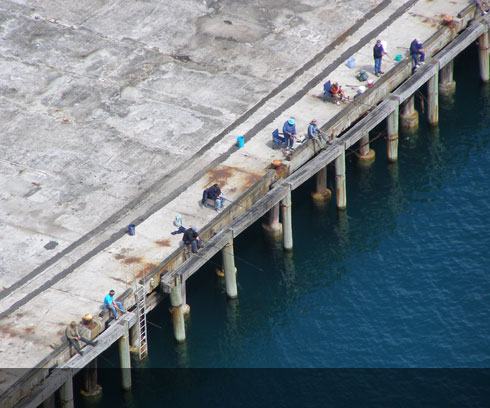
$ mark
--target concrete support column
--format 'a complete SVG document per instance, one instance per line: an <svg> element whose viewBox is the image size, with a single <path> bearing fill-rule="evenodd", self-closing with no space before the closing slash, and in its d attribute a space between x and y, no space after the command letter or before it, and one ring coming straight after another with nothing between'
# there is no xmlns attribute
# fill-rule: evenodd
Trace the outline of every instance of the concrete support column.
<svg viewBox="0 0 490 408"><path fill-rule="evenodd" d="M139 353L139 330L138 323L135 323L130 329L130 343L131 347L130 348L130 352L135 353Z"/></svg>
<svg viewBox="0 0 490 408"><path fill-rule="evenodd" d="M398 160L398 118L399 111L397 107L387 118L387 157L389 162L393 163Z"/></svg>
<svg viewBox="0 0 490 408"><path fill-rule="evenodd" d="M375 157L375 151L372 149L370 149L369 140L369 133L368 133L360 139L359 148L359 152L358 159L360 163L370 163L374 161Z"/></svg>
<svg viewBox="0 0 490 408"><path fill-rule="evenodd" d="M414 95L410 96L401 106L400 119L400 125L403 129L408 130L414 130L418 128L419 122L419 117L418 112L415 108L415 99Z"/></svg>
<svg viewBox="0 0 490 408"><path fill-rule="evenodd" d="M102 393L102 388L97 382L97 360L96 358L90 362L84 369L83 376L83 385L81 390L81 394L86 397L99 397Z"/></svg>
<svg viewBox="0 0 490 408"><path fill-rule="evenodd" d="M127 322L123 322L124 332L123 336L119 340L119 352L121 372L121 385L123 390L131 390L131 365L130 360L129 337L129 330Z"/></svg>
<svg viewBox="0 0 490 408"><path fill-rule="evenodd" d="M63 408L74 408L73 393L73 385L71 371L70 369L70 374L68 378L64 384L60 387L59 391L60 403L60 407Z"/></svg>
<svg viewBox="0 0 490 408"><path fill-rule="evenodd" d="M279 203L270 209L268 215L268 219L266 223L262 223L263 229L269 234L273 236L282 236L282 225L279 221L280 212L280 208Z"/></svg>
<svg viewBox="0 0 490 408"><path fill-rule="evenodd" d="M484 83L489 82L490 78L489 47L489 33L487 32L480 36L479 41L479 51L480 73L481 79Z"/></svg>
<svg viewBox="0 0 490 408"><path fill-rule="evenodd" d="M444 95L448 96L452 95L455 91L456 87L456 83L453 78L454 64L453 60L445 66L440 70L439 77L439 92Z"/></svg>
<svg viewBox="0 0 490 408"><path fill-rule="evenodd" d="M175 285L172 289L170 295L171 310L173 323L174 333L174 337L177 342L184 342L186 337L185 330L182 296L181 281L180 277L177 277Z"/></svg>
<svg viewBox="0 0 490 408"><path fill-rule="evenodd" d="M229 242L221 251L222 255L222 259L224 270L225 283L226 293L229 299L234 299L238 297L237 289L236 272L234 257L233 242Z"/></svg>
<svg viewBox="0 0 490 408"><path fill-rule="evenodd" d="M339 210L346 210L346 185L345 162L345 150L343 150L341 155L335 161L336 186L336 203Z"/></svg>
<svg viewBox="0 0 490 408"><path fill-rule="evenodd" d="M438 70L433 77L429 79L427 86L428 92L427 94L428 98L428 121L430 125L435 126L438 124L438 111L439 99L438 95L439 85L439 78Z"/></svg>
<svg viewBox="0 0 490 408"><path fill-rule="evenodd" d="M181 291L183 308L183 312L184 318L186 318L190 316L190 306L187 304L186 299L186 280L182 280L181 285Z"/></svg>
<svg viewBox="0 0 490 408"><path fill-rule="evenodd" d="M292 226L291 203L291 191L289 190L285 197L281 202L282 217L283 223L283 246L285 251L293 251L293 239Z"/></svg>
<svg viewBox="0 0 490 408"><path fill-rule="evenodd" d="M55 394L53 394L49 397L42 403L41 408L56 408L55 401Z"/></svg>
<svg viewBox="0 0 490 408"><path fill-rule="evenodd" d="M319 201L328 201L331 197L331 191L327 187L327 168L323 167L316 175L316 191L311 193L312 199Z"/></svg>

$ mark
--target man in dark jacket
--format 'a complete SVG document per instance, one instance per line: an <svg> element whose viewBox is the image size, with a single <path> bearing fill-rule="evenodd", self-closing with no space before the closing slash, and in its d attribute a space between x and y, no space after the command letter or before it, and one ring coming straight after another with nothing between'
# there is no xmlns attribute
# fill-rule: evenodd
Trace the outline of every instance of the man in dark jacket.
<svg viewBox="0 0 490 408"><path fill-rule="evenodd" d="M424 52L422 43L418 42L418 40L414 39L410 45L410 53L412 57L413 61L413 66L415 70L419 65L423 65L424 64L425 54Z"/></svg>
<svg viewBox="0 0 490 408"><path fill-rule="evenodd" d="M379 77L380 75L385 73L381 70L381 64L383 55L386 55L386 53L381 42L382 41L378 39L373 49L374 65L374 74Z"/></svg>
<svg viewBox="0 0 490 408"><path fill-rule="evenodd" d="M224 207L225 198L222 194L220 188L218 184L214 184L214 185L204 190L203 194L202 203L204 205L206 205L206 200L209 199L213 200L215 203L215 208L218 213L222 207Z"/></svg>
<svg viewBox="0 0 490 408"><path fill-rule="evenodd" d="M183 241L185 245L191 245L192 251L193 253L197 253L197 249L202 247L202 244L199 235L195 226L193 226L185 231L183 237Z"/></svg>

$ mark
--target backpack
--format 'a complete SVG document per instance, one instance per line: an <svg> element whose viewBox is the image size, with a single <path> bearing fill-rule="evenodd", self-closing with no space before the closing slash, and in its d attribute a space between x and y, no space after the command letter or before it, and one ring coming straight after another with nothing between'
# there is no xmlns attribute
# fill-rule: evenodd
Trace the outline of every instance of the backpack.
<svg viewBox="0 0 490 408"><path fill-rule="evenodd" d="M367 72L363 70L359 69L357 72L356 78L360 81L365 81L367 80L369 76Z"/></svg>

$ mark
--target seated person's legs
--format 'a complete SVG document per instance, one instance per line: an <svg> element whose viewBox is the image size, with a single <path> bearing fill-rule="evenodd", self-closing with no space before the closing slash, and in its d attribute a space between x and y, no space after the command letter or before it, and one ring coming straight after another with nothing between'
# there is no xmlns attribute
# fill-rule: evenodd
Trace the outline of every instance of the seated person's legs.
<svg viewBox="0 0 490 408"><path fill-rule="evenodd" d="M107 308L109 310L112 312L114 318L117 318L117 312L115 308L111 305L108 305Z"/></svg>
<svg viewBox="0 0 490 408"><path fill-rule="evenodd" d="M74 339L68 339L69 343L72 345L79 354L83 354L82 352L78 341Z"/></svg>
<svg viewBox="0 0 490 408"><path fill-rule="evenodd" d="M125 314L125 310L121 302L116 302L116 304L123 314L124 312Z"/></svg>
<svg viewBox="0 0 490 408"><path fill-rule="evenodd" d="M84 338L86 337L81 337L80 340L84 342L84 343L89 345L94 346L97 344L97 341L92 341L88 339Z"/></svg>
<svg viewBox="0 0 490 408"><path fill-rule="evenodd" d="M419 51L419 60L420 62L424 62L425 58L425 53L423 51Z"/></svg>

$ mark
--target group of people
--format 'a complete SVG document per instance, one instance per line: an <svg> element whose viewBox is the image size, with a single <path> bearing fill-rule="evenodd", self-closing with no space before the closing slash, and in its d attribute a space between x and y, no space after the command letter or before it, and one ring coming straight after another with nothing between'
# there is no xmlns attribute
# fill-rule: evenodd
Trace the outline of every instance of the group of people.
<svg viewBox="0 0 490 408"><path fill-rule="evenodd" d="M415 38L410 45L409 51L412 58L413 64L413 73L419 66L424 64L425 54L422 43ZM381 40L379 38L373 48L374 68L374 75L378 77L385 73L381 69L382 59L384 55L387 55Z"/></svg>
<svg viewBox="0 0 490 408"><path fill-rule="evenodd" d="M297 136L295 124L295 118L291 118L285 122L283 126L283 134L286 141L286 149L294 149L294 141L299 139ZM307 130L307 134L308 138L313 139L317 139L323 132L317 127L317 122L314 118L310 123Z"/></svg>
<svg viewBox="0 0 490 408"><path fill-rule="evenodd" d="M84 343L91 346L96 346L98 342L90 340L80 334L78 327L78 324L73 320L67 327L65 331L65 335L68 341L82 357L84 353L81 349L80 342ZM104 299L104 307L112 312L115 320L118 320L118 311L125 314L125 310L122 303L114 300L115 291L111 289Z"/></svg>

